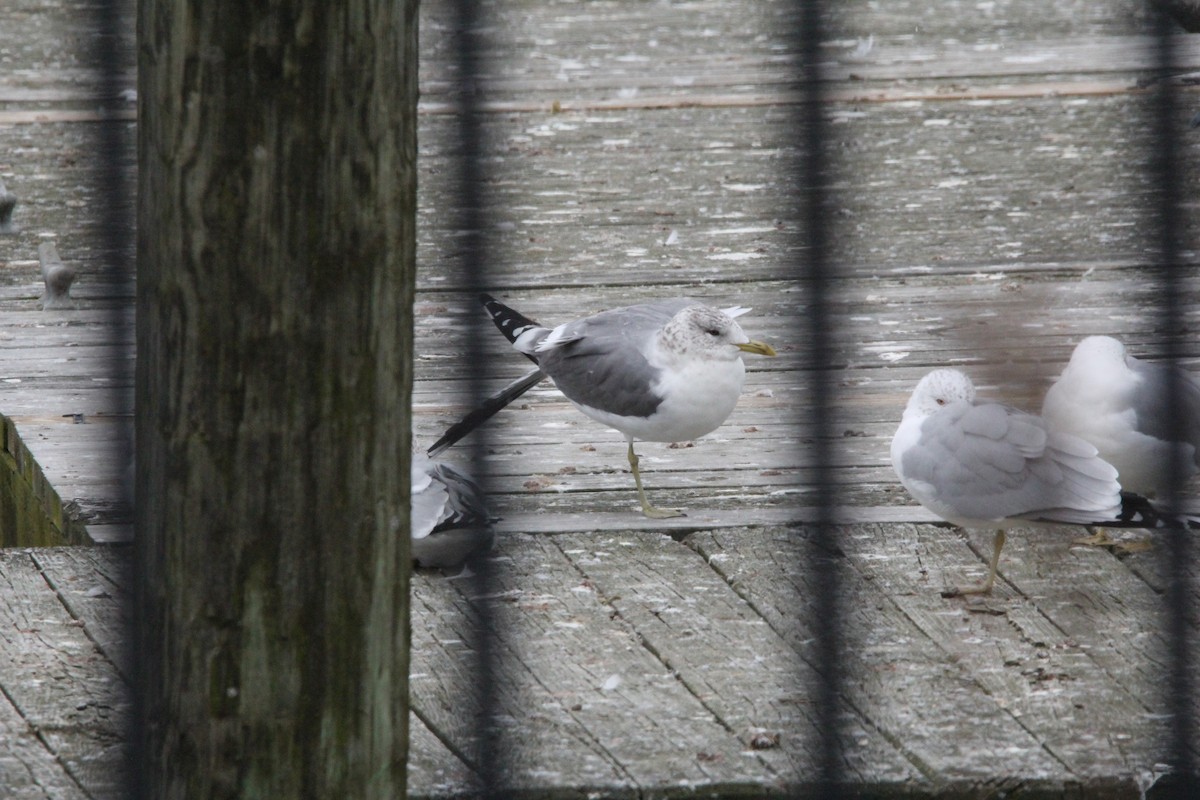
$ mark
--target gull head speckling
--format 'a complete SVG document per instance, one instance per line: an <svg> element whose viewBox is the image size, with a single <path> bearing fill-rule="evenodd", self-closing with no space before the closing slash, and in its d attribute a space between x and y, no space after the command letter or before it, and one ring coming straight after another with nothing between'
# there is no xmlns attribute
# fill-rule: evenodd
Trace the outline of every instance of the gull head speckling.
<svg viewBox="0 0 1200 800"><path fill-rule="evenodd" d="M742 351L771 356L777 355L774 349L763 343L750 340L735 320L722 311L706 306L692 306L679 311L663 328L659 334L659 344L665 351L702 358L731 360L738 357Z"/></svg>

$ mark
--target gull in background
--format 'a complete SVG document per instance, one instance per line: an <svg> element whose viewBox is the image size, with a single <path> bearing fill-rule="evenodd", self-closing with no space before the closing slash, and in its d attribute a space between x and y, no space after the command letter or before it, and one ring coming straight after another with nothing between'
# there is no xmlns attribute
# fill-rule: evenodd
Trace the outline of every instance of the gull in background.
<svg viewBox="0 0 1200 800"><path fill-rule="evenodd" d="M40 299L44 310L66 308L71 307L70 288L76 277L76 271L64 263L59 255L54 241L48 240L40 243L38 247L39 258L45 290Z"/></svg>
<svg viewBox="0 0 1200 800"><path fill-rule="evenodd" d="M1173 367L1141 361L1129 354L1121 342L1109 336L1091 336L1078 343L1065 370L1047 392L1042 409L1042 416L1053 429L1069 432L1091 443L1117 470L1123 489L1152 497L1164 497L1169 490L1172 454L1181 447L1182 480L1189 479L1200 467L1200 386L1192 375L1175 367L1180 404L1179 415L1173 417L1169 405L1168 389Z"/></svg>
<svg viewBox="0 0 1200 800"><path fill-rule="evenodd" d="M1079 342L1062 374L1047 392L1042 409L1043 418L1055 429L1074 434L1095 446L1101 456L1116 468L1123 489L1162 501L1170 495L1173 457L1177 454L1180 484L1192 477L1200 466L1200 387L1193 376L1180 368L1141 361L1129 354L1122 342L1109 336L1090 336ZM1077 540L1082 545L1117 546L1100 527L1093 536ZM1176 415L1170 410L1169 386L1172 376L1177 380L1179 408Z"/></svg>

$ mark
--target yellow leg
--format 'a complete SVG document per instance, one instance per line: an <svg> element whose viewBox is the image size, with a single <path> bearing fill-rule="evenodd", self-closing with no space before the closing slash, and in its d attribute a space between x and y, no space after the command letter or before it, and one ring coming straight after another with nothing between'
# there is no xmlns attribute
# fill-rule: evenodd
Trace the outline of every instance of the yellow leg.
<svg viewBox="0 0 1200 800"><path fill-rule="evenodd" d="M1002 529L996 531L994 539L994 547L987 578L982 584L972 587L959 587L943 593L943 596L950 597L977 594L989 594L992 590L997 572L1000 555L1002 549L1006 541L1006 532Z"/></svg>
<svg viewBox="0 0 1200 800"><path fill-rule="evenodd" d="M1092 535L1073 540L1071 544L1076 545L1108 548L1115 554L1130 554L1153 549L1153 543L1151 539L1147 539L1131 541L1111 539L1104 528L1096 528Z"/></svg>
<svg viewBox="0 0 1200 800"><path fill-rule="evenodd" d="M1114 547L1118 544L1113 541L1102 527L1097 527L1090 536L1073 539L1072 544L1084 546L1107 547Z"/></svg>
<svg viewBox="0 0 1200 800"><path fill-rule="evenodd" d="M639 499L644 515L649 518L662 519L681 516L686 516L681 509L657 508L650 505L645 495L639 471L639 460L634 450L632 441L630 441L628 451L628 458L635 481Z"/></svg>

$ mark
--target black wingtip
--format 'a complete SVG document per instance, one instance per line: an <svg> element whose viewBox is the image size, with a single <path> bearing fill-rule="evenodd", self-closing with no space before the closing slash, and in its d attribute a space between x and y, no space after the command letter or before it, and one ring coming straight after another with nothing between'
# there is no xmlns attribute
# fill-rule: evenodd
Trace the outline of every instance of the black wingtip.
<svg viewBox="0 0 1200 800"><path fill-rule="evenodd" d="M536 368L483 401L481 405L449 428L426 452L432 459L457 442L526 392L547 376Z"/></svg>
<svg viewBox="0 0 1200 800"><path fill-rule="evenodd" d="M1138 527L1150 529L1161 527L1163 522L1148 499L1132 492L1121 491L1121 507L1117 527Z"/></svg>
<svg viewBox="0 0 1200 800"><path fill-rule="evenodd" d="M1161 529L1174 526L1194 530L1200 529L1200 517L1194 513L1185 512L1170 516L1161 507L1157 507L1147 498L1131 492L1123 491L1121 495L1122 504L1119 518L1116 524L1102 523L1101 526L1155 529Z"/></svg>
<svg viewBox="0 0 1200 800"><path fill-rule="evenodd" d="M494 297L487 293L480 293L478 297L480 304L486 307L490 303L496 302Z"/></svg>
<svg viewBox="0 0 1200 800"><path fill-rule="evenodd" d="M485 309L498 329L512 344L527 329L541 327L537 322L483 293L481 297Z"/></svg>

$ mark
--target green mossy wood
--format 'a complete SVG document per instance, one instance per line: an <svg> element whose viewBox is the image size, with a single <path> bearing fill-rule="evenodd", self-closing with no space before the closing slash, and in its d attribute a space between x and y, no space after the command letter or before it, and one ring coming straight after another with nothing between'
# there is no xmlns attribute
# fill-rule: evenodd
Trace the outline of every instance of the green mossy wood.
<svg viewBox="0 0 1200 800"><path fill-rule="evenodd" d="M407 714L409 413L415 238L416 2L356 0L331 4L301 0L267 4L178 0L139 3L139 127L137 445L137 646L144 703L137 767L147 797L403 797Z"/></svg>

